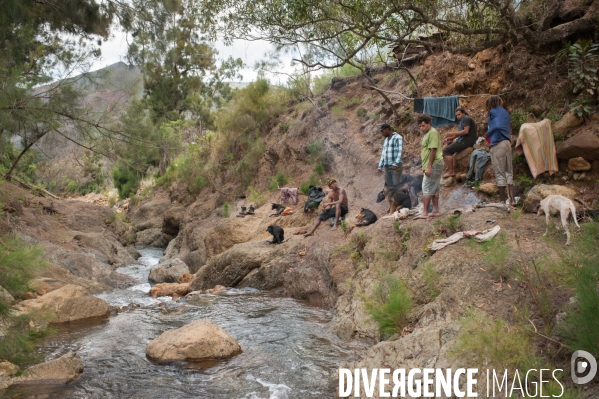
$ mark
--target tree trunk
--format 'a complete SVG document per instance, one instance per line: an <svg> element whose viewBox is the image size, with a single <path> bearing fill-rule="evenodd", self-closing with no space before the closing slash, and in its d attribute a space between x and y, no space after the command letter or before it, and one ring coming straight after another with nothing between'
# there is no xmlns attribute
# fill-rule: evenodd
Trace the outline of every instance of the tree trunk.
<svg viewBox="0 0 599 399"><path fill-rule="evenodd" d="M37 140L30 142L21 152L15 160L10 168L6 173L4 177L8 182L9 180L10 182L12 173L18 163L24 154L34 145Z"/></svg>

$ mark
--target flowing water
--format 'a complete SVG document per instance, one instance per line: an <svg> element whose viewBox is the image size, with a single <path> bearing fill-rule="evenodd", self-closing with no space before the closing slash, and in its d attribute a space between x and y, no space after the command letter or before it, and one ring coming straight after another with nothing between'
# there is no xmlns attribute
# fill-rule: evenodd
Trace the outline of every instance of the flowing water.
<svg viewBox="0 0 599 399"><path fill-rule="evenodd" d="M136 303L142 306L122 313L102 322L58 326L56 334L45 341L41 349L48 361L75 350L84 362L84 372L77 380L65 386L31 386L11 388L6 394L13 398L243 398L249 399L268 398L334 398L336 386L329 380L340 364L354 359L364 347L357 343L345 343L326 330L331 317L330 312L305 305L298 301L269 294L252 289L230 290L223 296L201 295L189 300L172 301L168 298L151 298L147 294L151 286L146 281L150 270L162 255L162 250L155 248L141 249L140 264L123 267L118 270L137 279L139 285L98 295L111 305L122 306ZM152 362L145 357L146 344L166 330L179 327L201 318L208 318L223 328L240 343L244 353L229 360L200 364L183 363L163 365Z"/></svg>

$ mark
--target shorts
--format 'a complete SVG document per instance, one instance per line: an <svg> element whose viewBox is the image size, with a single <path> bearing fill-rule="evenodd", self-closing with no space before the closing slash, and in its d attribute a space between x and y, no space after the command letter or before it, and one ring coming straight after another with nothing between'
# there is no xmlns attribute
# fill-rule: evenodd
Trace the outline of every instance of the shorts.
<svg viewBox="0 0 599 399"><path fill-rule="evenodd" d="M423 196L431 196L436 194L440 189L440 183L444 164L442 160L436 164L432 166L432 171L430 176L424 175L422 184L422 188Z"/></svg>
<svg viewBox="0 0 599 399"><path fill-rule="evenodd" d="M473 146L466 142L463 142L459 143L454 141L453 143L449 145L444 149L443 150L443 156L450 156L462 151L468 148Z"/></svg>
<svg viewBox="0 0 599 399"><path fill-rule="evenodd" d="M322 221L325 221L331 218L334 218L336 213L336 208L337 204L330 209L326 211L319 213L318 215ZM339 205L341 208L341 212L340 216L345 216L348 212L348 208L343 205Z"/></svg>
<svg viewBox="0 0 599 399"><path fill-rule="evenodd" d="M504 187L507 185L513 185L512 151L510 140L504 140L490 147L491 161L496 181L496 185L499 187Z"/></svg>

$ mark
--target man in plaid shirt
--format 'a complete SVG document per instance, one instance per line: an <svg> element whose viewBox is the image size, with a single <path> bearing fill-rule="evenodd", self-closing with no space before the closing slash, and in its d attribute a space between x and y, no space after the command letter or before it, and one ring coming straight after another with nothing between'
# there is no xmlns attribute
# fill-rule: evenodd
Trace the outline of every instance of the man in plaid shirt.
<svg viewBox="0 0 599 399"><path fill-rule="evenodd" d="M390 125L385 123L380 126L380 132L385 138L382 152L378 167L379 172L384 172L385 183L390 187L399 185L402 175L402 160L403 138L397 133L393 131Z"/></svg>

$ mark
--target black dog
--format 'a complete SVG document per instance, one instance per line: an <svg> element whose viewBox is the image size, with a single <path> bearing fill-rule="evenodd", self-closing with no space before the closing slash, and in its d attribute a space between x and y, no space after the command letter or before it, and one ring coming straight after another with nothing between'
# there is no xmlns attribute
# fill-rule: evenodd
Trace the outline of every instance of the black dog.
<svg viewBox="0 0 599 399"><path fill-rule="evenodd" d="M272 203L272 207L271 209L276 211L276 212L268 216L271 217L278 217L284 211L286 207L282 205L274 203Z"/></svg>
<svg viewBox="0 0 599 399"><path fill-rule="evenodd" d="M279 244L283 242L284 240L284 229L279 226L275 225L271 225L267 227L267 232L269 232L273 237L271 244Z"/></svg>
<svg viewBox="0 0 599 399"><path fill-rule="evenodd" d="M361 207L361 212L355 218L359 220L358 221L355 226L367 226L376 222L378 219L374 212L368 209L362 208Z"/></svg>

